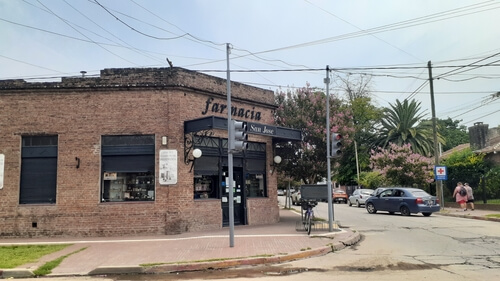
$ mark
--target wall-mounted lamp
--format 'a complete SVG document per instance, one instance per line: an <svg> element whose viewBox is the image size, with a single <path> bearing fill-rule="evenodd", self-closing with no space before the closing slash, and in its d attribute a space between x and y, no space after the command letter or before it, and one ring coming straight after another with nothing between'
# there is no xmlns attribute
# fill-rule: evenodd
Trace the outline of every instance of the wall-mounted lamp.
<svg viewBox="0 0 500 281"><path fill-rule="evenodd" d="M271 164L272 170L271 169L271 174L273 174L277 165L279 165L281 163L282 159L279 155L276 155L273 159L273 164Z"/></svg>
<svg viewBox="0 0 500 281"><path fill-rule="evenodd" d="M188 159L188 163L191 162L191 166L190 171L191 172L194 166L194 164L195 160L201 157L202 155L202 151L199 149L197 148L192 151L192 153L193 159Z"/></svg>
<svg viewBox="0 0 500 281"><path fill-rule="evenodd" d="M161 144L164 146L165 146L169 143L168 142L167 136L162 136L161 140Z"/></svg>

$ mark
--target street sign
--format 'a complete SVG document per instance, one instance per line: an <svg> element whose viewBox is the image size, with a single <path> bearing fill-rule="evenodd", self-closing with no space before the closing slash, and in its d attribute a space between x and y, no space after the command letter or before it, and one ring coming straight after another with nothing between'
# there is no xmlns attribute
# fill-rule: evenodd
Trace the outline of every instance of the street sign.
<svg viewBox="0 0 500 281"><path fill-rule="evenodd" d="M435 166L434 170L435 176L435 180L447 180L448 177L447 172L447 167L445 166Z"/></svg>

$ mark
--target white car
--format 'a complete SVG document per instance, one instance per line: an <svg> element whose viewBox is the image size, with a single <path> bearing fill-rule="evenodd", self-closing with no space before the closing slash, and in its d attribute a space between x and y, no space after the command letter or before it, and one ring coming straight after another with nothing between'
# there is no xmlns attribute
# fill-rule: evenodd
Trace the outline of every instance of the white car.
<svg viewBox="0 0 500 281"><path fill-rule="evenodd" d="M364 205L367 198L368 199L374 192L374 190L370 189L356 189L350 197L349 196L348 202L349 206L352 206L354 203L357 207L361 207L361 205Z"/></svg>
<svg viewBox="0 0 500 281"><path fill-rule="evenodd" d="M296 191L291 194L291 197L292 205L299 205L300 203L301 198L301 194L300 191Z"/></svg>

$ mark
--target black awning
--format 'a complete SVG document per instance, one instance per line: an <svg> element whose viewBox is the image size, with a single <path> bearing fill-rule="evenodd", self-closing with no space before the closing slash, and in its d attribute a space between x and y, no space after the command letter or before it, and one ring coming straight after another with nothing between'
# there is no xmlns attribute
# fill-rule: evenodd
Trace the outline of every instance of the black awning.
<svg viewBox="0 0 500 281"><path fill-rule="evenodd" d="M248 133L251 134L263 135L272 137L276 141L302 141L302 135L300 130L264 124L251 122L247 122ZM208 116L210 117L206 117L187 121L184 122L184 134L205 130L218 129L227 130L228 125L227 123L227 119L225 118L213 116Z"/></svg>

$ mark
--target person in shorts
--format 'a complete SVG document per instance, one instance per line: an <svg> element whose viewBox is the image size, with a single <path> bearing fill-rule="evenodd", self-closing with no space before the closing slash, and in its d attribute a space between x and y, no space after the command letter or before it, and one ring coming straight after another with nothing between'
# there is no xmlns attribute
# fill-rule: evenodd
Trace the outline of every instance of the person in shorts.
<svg viewBox="0 0 500 281"><path fill-rule="evenodd" d="M466 203L469 204L470 204L471 210L474 210L474 197L472 187L470 187L468 183L465 183L464 185L467 191L467 199Z"/></svg>
<svg viewBox="0 0 500 281"><path fill-rule="evenodd" d="M464 187L462 183L463 182L458 182L453 194L453 197L455 197L456 201L460 206L461 209L463 209L463 211L467 211L466 205L467 199L467 194L463 195L461 194L460 190Z"/></svg>

